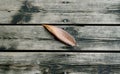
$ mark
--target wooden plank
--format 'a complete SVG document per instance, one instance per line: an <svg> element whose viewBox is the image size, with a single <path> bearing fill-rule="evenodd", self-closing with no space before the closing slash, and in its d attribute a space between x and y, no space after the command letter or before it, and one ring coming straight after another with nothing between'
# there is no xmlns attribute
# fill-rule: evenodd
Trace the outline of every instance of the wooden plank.
<svg viewBox="0 0 120 74"><path fill-rule="evenodd" d="M61 28L62 28L68 32L75 38L77 42L77 46L75 47L70 47L62 43L57 40L48 32L43 28L45 27L39 26L0 26L0 44L1 50L119 50L120 48L120 27L118 26L86 26L82 27L78 26L57 26Z"/></svg>
<svg viewBox="0 0 120 74"><path fill-rule="evenodd" d="M105 25L110 24L119 24L120 22L119 20L118 22L119 17L118 15L110 14L94 13L48 13L50 12L46 13L35 13L27 15L25 12L25 14L21 13L12 13L17 11L10 11L12 12L4 11L0 11L2 14L0 17L1 17L1 19L0 23L5 24L9 24L14 23L19 24L23 23L21 24L39 24L46 23L57 24L55 23L60 24L74 24L72 25L76 24L80 25L78 24L107 24ZM27 17L31 18L27 23L24 19L16 18L18 19L13 19L16 17L12 17L15 15L17 17L23 17L27 18ZM15 21L19 20L21 21L17 22ZM13 20L14 22L12 22ZM5 17L6 16L8 17ZM8 19L9 18L11 19Z"/></svg>
<svg viewBox="0 0 120 74"><path fill-rule="evenodd" d="M8 1L10 0L3 0L5 1L1 0L0 1L0 11L11 11L9 10L14 11L15 9L15 11L19 9L21 9L19 8L23 5L23 1L25 0L14 0Z"/></svg>
<svg viewBox="0 0 120 74"><path fill-rule="evenodd" d="M119 70L119 66L108 66L110 65L106 66L106 65L101 67L101 64L100 66L67 66L66 68L62 67L63 68L65 69L63 70L58 70L54 69L56 70L52 70L50 69L49 71L49 68L39 67L41 68L36 67L38 68L33 67L35 68L32 68L28 66L27 70L26 68L25 70L26 66L23 68L25 69L17 68L16 67L14 68L11 67L11 68L5 66L1 66L0 69L1 67L1 73L4 74L4 73L9 74L13 74L17 73L22 74L20 73L24 74L28 73L27 74L29 73L30 74L37 74L35 73L44 74L42 73L51 74L55 73L54 74L56 73L59 74L63 73L61 74L68 74L66 73L73 74L94 74L92 73L97 74L102 74L100 73L104 74L108 73L107 74L111 73L114 74L119 74L120 73ZM5 70L4 68L8 69L10 70ZM67 67L68 67L70 68L68 70ZM101 70L102 67L103 70Z"/></svg>
<svg viewBox="0 0 120 74"><path fill-rule="evenodd" d="M80 25L78 24L119 24L120 22L120 21L117 21L117 18L119 18L118 15L111 14L107 14L92 12L94 13L89 13L83 12L85 13L45 13L47 14L43 13L39 13L33 14L32 20L26 23L32 24L36 24L37 22L37 24L42 23L48 23L57 24L55 23L60 24L74 24L72 25L76 24Z"/></svg>
<svg viewBox="0 0 120 74"><path fill-rule="evenodd" d="M10 23L12 19L10 18L13 16L15 16L13 15L17 13L17 11L9 11L11 12L7 11L0 11L0 24L5 23L3 24Z"/></svg>
<svg viewBox="0 0 120 74"><path fill-rule="evenodd" d="M27 65L34 63L44 65L49 64L53 65L51 64L59 64L63 65L61 64L70 65L116 65L120 63L120 58L119 60L120 54L118 53L83 53L67 52L61 52L63 53L57 52L52 53L54 52L28 52L30 53L26 52L6 52L2 53L1 51L0 56L0 64L12 64Z"/></svg>
<svg viewBox="0 0 120 74"><path fill-rule="evenodd" d="M64 53L57 52L51 53L53 52L28 52L30 53L24 52L6 52L2 53L1 51L0 56L0 69L1 73L12 74L18 73L27 74L25 73L34 74L38 73L43 74L43 73L50 74L67 74L65 73L74 74L80 74L78 73L85 74L107 74L116 74L120 73L119 71L120 67L120 58L119 60L120 54L118 53L84 53L62 52Z"/></svg>
<svg viewBox="0 0 120 74"><path fill-rule="evenodd" d="M102 1L96 0L91 0L93 1L85 0L66 0L63 1L59 0L46 0L48 1L42 0L10 0L12 1L6 0L2 1L2 0L0 2L0 13L3 13L0 16L2 20L0 20L0 23L6 24L10 23L21 24L19 23L26 24L32 24L51 23L68 24L68 23L75 24L94 24L118 24L120 23L119 18L119 5L120 1L118 0L113 1L111 0L100 0ZM15 12L17 13L14 13ZM3 16L4 15L6 16ZM11 19L8 19L9 18Z"/></svg>
<svg viewBox="0 0 120 74"><path fill-rule="evenodd" d="M78 1L80 0L73 0L75 1L71 0L67 1L69 0L61 0L63 1L59 0L46 0L48 1L40 0L10 0L12 1L6 0L3 1L1 0L0 4L1 2L1 5L0 10L4 10L2 9L9 10L14 10L12 9L19 10L20 8L20 6L24 5L24 3L25 1L29 3L33 6L39 6L37 7L42 8L48 11L61 11L66 12L64 11L69 12L70 10L70 12L74 11L72 12L77 11L75 12L82 11L96 11L94 12L99 11L101 11L106 9L107 11L107 7L111 8L112 10L112 8L117 7L117 3L118 5L120 1L119 0L115 0L114 2L111 0L101 0L103 1L95 0L90 1L88 0L84 0ZM116 6L110 7L112 5L116 5ZM9 3L9 7L7 6ZM116 9L118 8L114 8Z"/></svg>

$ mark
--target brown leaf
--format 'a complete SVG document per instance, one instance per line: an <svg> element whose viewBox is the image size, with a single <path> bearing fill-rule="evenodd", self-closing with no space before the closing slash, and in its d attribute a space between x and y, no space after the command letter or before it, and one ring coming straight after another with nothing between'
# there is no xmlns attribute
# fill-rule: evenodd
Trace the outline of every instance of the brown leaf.
<svg viewBox="0 0 120 74"><path fill-rule="evenodd" d="M74 46L76 45L76 42L74 38L68 33L62 29L51 25L42 25L50 32L60 40L65 43L69 45Z"/></svg>

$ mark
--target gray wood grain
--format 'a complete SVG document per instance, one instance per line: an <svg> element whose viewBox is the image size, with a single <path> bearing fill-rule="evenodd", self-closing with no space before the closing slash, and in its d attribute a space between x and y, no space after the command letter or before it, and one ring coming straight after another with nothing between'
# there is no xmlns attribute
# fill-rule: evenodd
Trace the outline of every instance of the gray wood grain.
<svg viewBox="0 0 120 74"><path fill-rule="evenodd" d="M78 26L58 26L58 27L63 29L69 33L75 38L77 42L77 46L75 47L70 47L63 43L58 40L47 31L44 27L40 25L41 26L0 26L0 44L1 50L119 50L120 48L120 27L118 26L86 26L82 27Z"/></svg>
<svg viewBox="0 0 120 74"><path fill-rule="evenodd" d="M3 13L0 16L0 23L5 23L26 24L34 24L49 23L69 24L67 23L76 24L99 24L97 23L104 24L118 24L120 23L119 18L120 18L119 13L119 5L120 1L118 0L113 0L115 1L109 0L100 0L102 1L96 0L91 0L93 1L87 0L52 0L17 0L0 0L0 13Z"/></svg>
<svg viewBox="0 0 120 74"><path fill-rule="evenodd" d="M64 53L56 52L28 52L30 53L26 52L6 52L2 53L1 51L0 56L0 68L1 74L5 74L3 73L10 74L17 74L15 73L24 74L37 74L35 73L42 74L67 74L65 73L72 74L102 74L119 74L120 72L119 70L120 66L120 58L119 60L120 54L118 53L82 53L62 52Z"/></svg>
<svg viewBox="0 0 120 74"><path fill-rule="evenodd" d="M79 26L74 26L74 24L108 24L120 24L119 18L120 19L119 13L120 15L120 8L119 10L120 5L120 1L118 0L64 0L0 0L0 24L40 24L42 23L73 24L73 26L68 26L70 25L64 26L58 26L64 29L72 35L74 36L77 41L77 46L75 47L70 47L58 41L41 26L0 26L0 50L55 50L120 50L120 27L116 26L87 26L83 27ZM17 52L0 52L0 74L120 74L120 58L119 60L120 54L118 53L78 53L66 52L62 53L58 52L55 53L51 52L21 52L23 53Z"/></svg>

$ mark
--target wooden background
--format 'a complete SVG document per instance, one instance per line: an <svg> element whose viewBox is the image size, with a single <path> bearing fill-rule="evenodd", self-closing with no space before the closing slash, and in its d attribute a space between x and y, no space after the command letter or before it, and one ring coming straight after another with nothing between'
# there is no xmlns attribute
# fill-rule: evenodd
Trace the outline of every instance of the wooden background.
<svg viewBox="0 0 120 74"><path fill-rule="evenodd" d="M120 61L119 57L120 57L119 53L86 53L81 53L65 52L61 53L59 52L29 52L3 52L5 53L0 53L0 73L3 74L36 74L118 74L120 73L119 68L120 70L120 64L119 66Z"/></svg>
<svg viewBox="0 0 120 74"><path fill-rule="evenodd" d="M116 24L120 24L120 0L66 0L0 0L0 25L0 39L0 50L55 50L73 50L71 51L80 50L105 50L109 51L120 50L120 27L118 26L83 26L80 24L111 24L115 25ZM120 58L119 60L120 54L118 53L99 53L101 52L95 53L89 53L81 52L83 53L67 52L33 52L0 52L0 74L120 74ZM53 24L65 30L71 34L73 36L74 36L77 42L77 46L75 47L71 47L64 44L60 42L45 30L41 24L46 24ZM24 26L20 25L16 26L12 26L2 25L4 24L32 24L31 26ZM41 25L35 25L33 24L39 24ZM58 25L58 24L62 24L63 25Z"/></svg>
<svg viewBox="0 0 120 74"><path fill-rule="evenodd" d="M66 25L68 26L57 26L65 30L71 34L76 40L77 42L77 46L74 47L68 46L67 45L62 43L51 35L43 26L0 26L0 49L3 50L111 50L112 51L116 50L120 50L120 26L82 26L84 27L78 26L70 26Z"/></svg>
<svg viewBox="0 0 120 74"><path fill-rule="evenodd" d="M120 1L118 0L83 0L4 0L0 0L0 23L4 23L4 24L8 23L21 24L35 24L46 23L69 24L67 23L74 24L109 24L119 24L120 22L120 15L119 17L120 11Z"/></svg>

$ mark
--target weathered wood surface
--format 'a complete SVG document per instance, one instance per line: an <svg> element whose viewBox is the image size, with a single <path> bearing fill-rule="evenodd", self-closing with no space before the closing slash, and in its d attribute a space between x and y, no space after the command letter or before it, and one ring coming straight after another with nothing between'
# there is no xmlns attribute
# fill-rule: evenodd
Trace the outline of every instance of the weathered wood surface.
<svg viewBox="0 0 120 74"><path fill-rule="evenodd" d="M120 50L120 27L118 26L86 26L82 27L78 26L57 26L61 28L62 28L71 34L75 38L77 42L77 46L75 47L70 47L62 43L58 40L53 37L47 30L45 30L43 26L0 26L0 49L3 50Z"/></svg>
<svg viewBox="0 0 120 74"><path fill-rule="evenodd" d="M87 24L85 23L94 24L99 24L97 23L104 24L120 24L120 20L119 22L120 16L119 17L120 11L120 1L118 0L83 0L0 0L0 23L9 24L11 23L20 24L20 23L25 24L27 23L32 24L50 23L64 24L68 23L75 24Z"/></svg>
<svg viewBox="0 0 120 74"><path fill-rule="evenodd" d="M118 53L76 53L68 52L70 53L64 52L65 53L56 52L52 53L54 52L22 52L3 52L5 53L0 53L0 73L3 74L36 74L118 74L120 73L119 68L120 70L120 58L119 60L120 54Z"/></svg>

